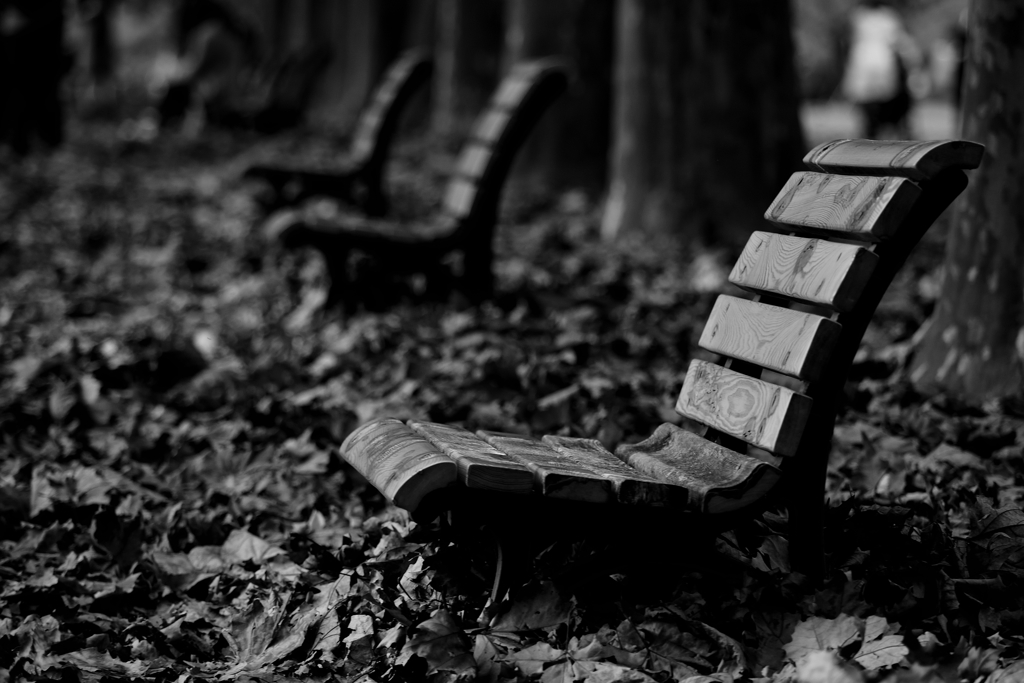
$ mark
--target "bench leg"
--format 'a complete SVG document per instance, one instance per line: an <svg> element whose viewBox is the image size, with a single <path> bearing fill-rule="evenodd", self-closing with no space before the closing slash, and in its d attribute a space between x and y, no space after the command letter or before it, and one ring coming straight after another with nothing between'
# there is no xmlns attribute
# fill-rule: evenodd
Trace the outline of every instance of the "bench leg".
<svg viewBox="0 0 1024 683"><path fill-rule="evenodd" d="M814 428L809 427L798 452L787 464L784 480L787 484L786 503L789 514L789 550L791 567L796 571L802 573L814 582L820 581L824 575L824 493L834 420L825 420Z"/></svg>
<svg viewBox="0 0 1024 683"><path fill-rule="evenodd" d="M323 249L322 253L328 270L329 282L328 296L324 306L328 310L336 306L340 306L344 314L348 315L354 313L356 303L355 292L350 278L348 250L337 250L330 252Z"/></svg>
<svg viewBox="0 0 1024 683"><path fill-rule="evenodd" d="M382 217L386 215L390 204L379 186L375 187L367 183L364 189L365 194L361 202L361 207L366 216L371 217Z"/></svg>
<svg viewBox="0 0 1024 683"><path fill-rule="evenodd" d="M483 551L481 546L493 543L494 573L490 591L491 606L496 605L510 589L525 583L536 549L531 546L523 532L523 526L501 516L481 515L480 510L468 505L455 504L449 512L448 520L457 542L468 552L475 555Z"/></svg>
<svg viewBox="0 0 1024 683"><path fill-rule="evenodd" d="M493 267L494 257L492 239L492 235L486 234L486 239L476 238L464 248L462 286L464 293L470 301L477 303L492 298L494 290L494 282Z"/></svg>

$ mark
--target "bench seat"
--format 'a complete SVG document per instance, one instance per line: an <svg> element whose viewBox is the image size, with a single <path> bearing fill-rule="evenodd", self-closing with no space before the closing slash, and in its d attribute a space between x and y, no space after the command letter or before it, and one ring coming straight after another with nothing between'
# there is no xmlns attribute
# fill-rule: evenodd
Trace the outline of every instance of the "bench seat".
<svg viewBox="0 0 1024 683"><path fill-rule="evenodd" d="M488 507L528 507L543 499L556 499L580 505L659 509L666 519L682 514L729 518L773 503L788 509L791 561L795 569L814 575L820 574L824 479L834 426L848 372L874 310L915 244L968 182L964 171L980 164L984 147L964 141L919 142L841 140L817 147L804 160L812 170L795 173L766 212L767 230L754 231L728 278L746 297L722 293L712 310L698 344L719 355L719 361L691 360L675 409L681 415L704 426L696 434L666 422L649 439L608 452L598 441L558 436L501 435L415 421L377 420L358 428L341 444L341 454L391 501L419 518L428 518L460 500L459 490L481 490L494 496L475 496L472 503L482 516Z"/></svg>

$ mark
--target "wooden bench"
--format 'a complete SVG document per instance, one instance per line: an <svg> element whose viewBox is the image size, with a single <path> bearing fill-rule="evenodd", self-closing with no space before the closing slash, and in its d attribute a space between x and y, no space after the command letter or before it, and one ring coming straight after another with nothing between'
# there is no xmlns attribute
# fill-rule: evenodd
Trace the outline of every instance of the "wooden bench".
<svg viewBox="0 0 1024 683"><path fill-rule="evenodd" d="M908 142L841 140L815 147L803 160L810 170L794 174L765 213L771 226L752 234L729 279L754 297L719 296L698 343L721 356L724 362L691 361L675 411L705 427L697 434L666 422L642 443L620 446L613 456L597 440L550 435L541 437L468 431L457 426L387 419L367 423L350 434L341 446L342 455L392 502L420 518L431 518L441 510L468 503L475 517L484 518L494 510L529 510L546 501L562 501L561 510L584 510L591 519L626 517L641 508L660 517L701 518L689 528L713 525L776 503L789 508L790 561L796 569L815 576L821 568L823 491L832 434L846 378L863 335L879 301L916 243L968 182L963 170L978 167L984 147L962 141ZM556 519L549 511L541 520Z"/></svg>
<svg viewBox="0 0 1024 683"><path fill-rule="evenodd" d="M480 115L457 160L454 173L448 181L440 211L435 216L419 222L403 222L348 216L341 220L308 220L296 214L274 226L286 247L312 246L323 253L331 280L328 305L342 303L348 308L356 303L349 258L355 251L374 257L398 278L420 273L426 278L428 288L440 282L460 288L473 302L488 298L493 290L493 237L502 191L514 157L542 115L567 87L566 69L557 60L543 59L517 64L503 80L485 111ZM461 256L460 272L453 272L445 260L453 254Z"/></svg>
<svg viewBox="0 0 1024 683"><path fill-rule="evenodd" d="M323 171L268 165L255 165L245 170L244 177L264 181L273 190L265 209L270 210L294 204L314 196L334 197L357 207L370 216L380 216L386 214L388 203L384 182L385 169L401 115L415 92L429 80L432 70L432 60L420 50L409 50L391 65L368 105L362 112L356 125L347 157L339 162L337 169Z"/></svg>

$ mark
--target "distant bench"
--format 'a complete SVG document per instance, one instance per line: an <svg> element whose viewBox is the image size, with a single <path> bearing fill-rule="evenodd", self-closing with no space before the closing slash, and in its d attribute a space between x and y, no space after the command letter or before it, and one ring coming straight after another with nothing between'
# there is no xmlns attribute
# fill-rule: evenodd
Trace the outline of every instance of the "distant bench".
<svg viewBox="0 0 1024 683"><path fill-rule="evenodd" d="M347 308L356 305L355 278L348 259L355 252L375 258L396 280L420 274L426 278L428 288L451 283L475 302L488 298L493 290L493 241L501 195L514 158L537 122L567 88L566 69L555 59L541 59L517 64L505 77L484 112L480 114L458 158L439 212L420 221L394 221L348 216L334 220L308 220L297 215L276 225L279 237L287 247L311 246L323 254L331 280L328 304L342 303ZM445 261L454 253L461 257L459 272L454 272Z"/></svg>
<svg viewBox="0 0 1024 683"><path fill-rule="evenodd" d="M409 50L391 65L368 105L362 112L355 127L348 154L337 162L333 170L321 171L278 165L253 165L245 171L244 177L262 180L270 186L272 195L265 209L274 210L316 196L333 197L359 208L368 216L382 216L387 212L388 200L384 180L384 173L400 117L414 94L429 80L432 70L432 60L420 50Z"/></svg>
<svg viewBox="0 0 1024 683"><path fill-rule="evenodd" d="M810 171L794 173L766 212L771 228L753 233L729 276L732 283L754 294L752 299L720 295L699 340L701 347L722 355L724 363L692 360L675 408L682 415L705 426L696 434L666 422L642 443L620 446L613 456L597 440L559 436L536 437L480 431L422 421L376 420L357 428L342 444L340 454L396 505L423 519L460 504L477 520L511 518L522 533L524 513L554 501L588 519L626 518L637 509L696 528L756 511L772 501L788 508L792 566L812 575L820 571L824 480L842 389L863 335L883 294L919 239L968 183L964 170L978 167L984 147L964 141L911 142L840 140L818 146L803 159ZM535 516L535 524L551 524L561 512Z"/></svg>

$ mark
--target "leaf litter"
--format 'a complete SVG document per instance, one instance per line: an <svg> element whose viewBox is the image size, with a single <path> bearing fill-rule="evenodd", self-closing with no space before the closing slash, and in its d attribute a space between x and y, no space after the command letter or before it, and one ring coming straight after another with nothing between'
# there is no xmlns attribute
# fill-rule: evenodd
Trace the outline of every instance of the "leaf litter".
<svg viewBox="0 0 1024 683"><path fill-rule="evenodd" d="M408 292L349 316L322 310L327 274L316 254L283 251L261 241L253 188L239 181L240 168L291 143L213 133L201 142L170 138L139 147L94 123L76 133L66 151L0 172L4 185L39 197L8 216L0 256L0 679L67 680L638 681L1020 681L1024 634L1024 486L1021 413L1012 400L980 409L914 394L903 373L904 341L887 333L885 305L854 372L829 465L825 580L816 587L789 568L784 516L771 510L712 539L683 527L638 529L635 538L566 532L527 559L529 581L489 604L495 568L487 543L463 543L446 523L416 524L382 500L336 453L337 444L361 421L391 414L521 433L543 431L600 439L608 448L643 438L672 415L671 406L714 296L717 257L639 239L612 246L597 240L600 206L578 192L552 205L551 198L513 192L498 239L498 297L488 305L408 300ZM414 216L439 194L420 161L434 152L409 146L396 164L397 212ZM933 244L910 267L926 273L938 264Z"/></svg>

